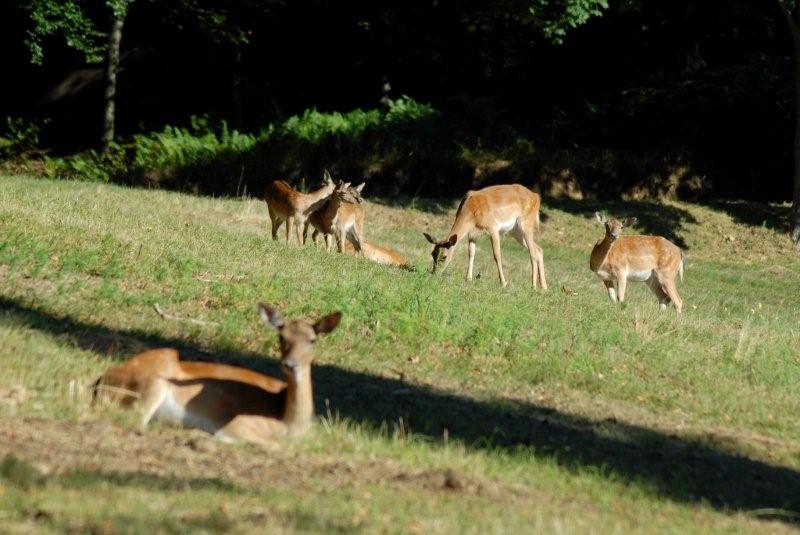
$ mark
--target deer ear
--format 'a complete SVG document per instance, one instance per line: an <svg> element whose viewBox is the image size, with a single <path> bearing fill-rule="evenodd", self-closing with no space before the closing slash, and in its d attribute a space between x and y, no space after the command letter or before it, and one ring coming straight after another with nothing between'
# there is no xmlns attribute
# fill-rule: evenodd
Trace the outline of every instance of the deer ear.
<svg viewBox="0 0 800 535"><path fill-rule="evenodd" d="M599 212L595 212L595 216L597 220L599 223L604 225L607 221L607 219L605 215Z"/></svg>
<svg viewBox="0 0 800 535"><path fill-rule="evenodd" d="M323 180L326 182L333 182L332 178L328 170L326 168L323 172Z"/></svg>
<svg viewBox="0 0 800 535"><path fill-rule="evenodd" d="M323 334L328 333L334 330L338 325L342 317L342 313L338 311L327 315L320 319L313 327L314 331L318 334Z"/></svg>
<svg viewBox="0 0 800 535"><path fill-rule="evenodd" d="M428 241L432 244L437 245L438 243L439 242L435 239L429 234L425 232L423 232L423 234L427 240Z"/></svg>
<svg viewBox="0 0 800 535"><path fill-rule="evenodd" d="M349 188L351 186L351 182L346 182L342 184L341 183L341 188L344 189Z"/></svg>
<svg viewBox="0 0 800 535"><path fill-rule="evenodd" d="M447 242L448 246L451 247L455 245L457 243L458 239L458 238L457 234L452 234L454 235L451 235Z"/></svg>
<svg viewBox="0 0 800 535"><path fill-rule="evenodd" d="M364 188L365 184L365 182L363 182L354 188L357 190L360 194Z"/></svg>
<svg viewBox="0 0 800 535"><path fill-rule="evenodd" d="M632 226L637 224L638 220L635 216L631 218L627 218L622 222L624 227Z"/></svg>
<svg viewBox="0 0 800 535"><path fill-rule="evenodd" d="M276 309L262 303L258 303L259 314L263 322L269 326L276 328L280 328L284 325L284 321L280 312Z"/></svg>

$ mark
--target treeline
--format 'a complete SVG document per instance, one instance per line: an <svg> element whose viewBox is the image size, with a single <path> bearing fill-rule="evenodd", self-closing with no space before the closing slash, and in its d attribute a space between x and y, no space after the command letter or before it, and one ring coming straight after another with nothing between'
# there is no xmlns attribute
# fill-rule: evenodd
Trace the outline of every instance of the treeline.
<svg viewBox="0 0 800 535"><path fill-rule="evenodd" d="M0 38L8 63L0 110L1 150L9 167L54 175L229 194L258 191L264 182L276 178L315 180L324 168L354 179L367 178L372 194L458 196L465 188L512 180L538 186L545 194L595 197L726 196L784 200L792 196L793 77L791 38L777 2L742 0L615 2L580 0L378 2L181 0L173 2L90 0L77 3L88 26L73 18L36 20L37 13L51 14L71 3L40 0L23 5L0 5ZM123 18L115 94L115 141L101 150L107 100L107 52L115 20ZM40 50L42 65L31 63Z"/></svg>

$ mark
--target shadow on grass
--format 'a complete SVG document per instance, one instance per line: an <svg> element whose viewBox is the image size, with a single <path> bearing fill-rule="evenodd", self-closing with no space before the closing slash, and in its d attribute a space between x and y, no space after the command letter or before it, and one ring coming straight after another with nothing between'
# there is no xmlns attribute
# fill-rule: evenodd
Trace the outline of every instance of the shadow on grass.
<svg viewBox="0 0 800 535"><path fill-rule="evenodd" d="M634 228L636 233L663 236L681 248L689 249L682 235L683 225L687 223L697 223L697 219L684 209L651 201L590 200L580 201L568 199L557 199L545 198L542 221L547 222L546 211L547 207L558 209L576 215L582 215L588 218L593 218L596 211L604 212L611 218L637 217L638 221ZM603 231L598 223L598 238L602 237Z"/></svg>
<svg viewBox="0 0 800 535"><path fill-rule="evenodd" d="M460 440L474 450L529 451L540 457L550 457L569 470L578 472L588 467L617 479L641 485L666 498L679 502L707 504L723 512L748 512L759 517L767 517L800 525L800 472L744 457L713 435L691 439L609 419L593 419L525 402L505 399L479 400L417 384L345 370L319 363L313 370L318 411L323 409L327 399L333 411L356 423L377 429L402 419L404 427L435 442L442 440L445 429L450 438ZM0 298L0 320L24 325L58 337L70 344L114 357L129 354L124 343L108 346L107 340L129 341L132 348L169 346L181 349L183 358L229 362L280 377L277 362L252 353L220 355L188 346L184 341L150 335L137 331L119 331L55 315L8 298Z"/></svg>
<svg viewBox="0 0 800 535"><path fill-rule="evenodd" d="M700 204L716 211L724 212L731 216L736 223L754 226L764 226L768 228L780 230L788 232L791 209L790 205L783 205L733 200L719 200Z"/></svg>

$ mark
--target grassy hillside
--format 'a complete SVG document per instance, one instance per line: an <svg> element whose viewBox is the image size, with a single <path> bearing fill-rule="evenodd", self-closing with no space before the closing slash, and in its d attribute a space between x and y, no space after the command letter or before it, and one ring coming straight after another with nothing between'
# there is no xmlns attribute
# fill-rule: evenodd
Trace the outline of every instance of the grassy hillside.
<svg viewBox="0 0 800 535"><path fill-rule="evenodd" d="M402 251L420 268L412 273L313 248L269 240L266 207L258 200L224 200L93 184L6 177L0 180L0 461L0 524L4 531L185 532L202 530L370 533L523 532L783 532L800 524L800 261L778 229L787 207L730 203L712 205L547 203L541 237L550 291L531 290L527 253L509 238L502 243L509 288L500 289L488 239L479 240L475 282L465 283L466 247L462 246L444 277L427 274L430 248L420 232L445 235L458 202L367 203L366 238ZM276 375L277 337L257 320L257 301L274 303L290 318L343 310L342 326L320 342L313 372L319 418L312 435L270 449L217 443L198 432L154 426L142 431L130 415L111 409L91 409L85 387L109 365L145 347L178 346L187 358L226 361ZM639 218L638 232L660 232L685 248L684 315L661 311L644 284L629 284L627 304L614 307L588 267L588 252L603 230L589 215L598 208ZM207 325L161 319L152 311L155 303L176 316L202 319Z"/></svg>

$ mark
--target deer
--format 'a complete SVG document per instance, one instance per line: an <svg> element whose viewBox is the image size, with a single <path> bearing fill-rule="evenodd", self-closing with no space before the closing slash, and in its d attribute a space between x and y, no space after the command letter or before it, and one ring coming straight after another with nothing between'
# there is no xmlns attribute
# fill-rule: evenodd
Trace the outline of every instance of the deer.
<svg viewBox="0 0 800 535"><path fill-rule="evenodd" d="M454 222L445 240L437 240L427 233L423 233L425 237L434 247L432 252L433 262L432 273L443 272L452 260L455 248L463 239L467 237L469 260L466 277L467 281L472 281L477 236L481 233L487 233L490 237L501 284L505 289L507 282L503 272L500 242L500 235L510 232L515 239L529 251L531 266L533 287L547 288L544 266L543 251L533 240L534 230L538 231L540 226L540 211L541 199L540 195L519 184L489 186L477 191L468 191L459 205Z"/></svg>
<svg viewBox="0 0 800 535"><path fill-rule="evenodd" d="M311 238L316 244L316 237L320 232L325 238L326 249L331 250L332 237L336 237L338 251L344 253L347 241L351 242L357 253L363 254L364 246L363 231L364 219L363 199L361 195L365 182L353 187L350 182L339 182L326 202L311 214L307 223L315 228Z"/></svg>
<svg viewBox="0 0 800 535"><path fill-rule="evenodd" d="M314 346L318 336L333 331L340 322L341 312L330 313L313 324L302 320L285 321L279 311L265 304L258 304L259 314L264 323L278 332L280 343L281 365L286 377L284 381L243 368L217 363L182 361L176 349L164 348L145 351L106 371L94 384L94 398L117 402L126 408L139 408L143 427L154 420L201 429L226 442L248 442L266 445L279 438L300 436L311 428L314 410L311 375L311 365L314 358Z"/></svg>
<svg viewBox="0 0 800 535"><path fill-rule="evenodd" d="M362 242L363 250L363 256L368 259L378 264L396 266L413 272L414 268L407 258L398 252L388 247L381 246L365 240ZM345 252L351 254L357 254L358 252L353 244L349 242L345 244Z"/></svg>
<svg viewBox="0 0 800 535"><path fill-rule="evenodd" d="M329 217L328 208L333 198L334 194L340 198L343 203L356 204L360 204L364 201L361 195L365 182L354 187L337 180L338 191L335 186L334 193L317 206L315 210L309 214L304 230L304 239L306 235L309 227L313 227L312 240L316 246L318 236L322 234L327 251L330 251L334 234L332 223L335 213Z"/></svg>
<svg viewBox="0 0 800 535"><path fill-rule="evenodd" d="M285 220L286 228L287 244L290 240L292 234L295 229L298 243L303 244L305 240L304 231L308 216L334 192L335 185L327 169L323 175L323 185L318 189L310 193L303 193L294 189L286 182L282 180L273 181L265 189L264 197L267 204L272 227L272 240L277 240L278 229Z"/></svg>
<svg viewBox="0 0 800 535"><path fill-rule="evenodd" d="M605 236L596 242L590 256L590 268L602 281L612 302L624 302L627 281L645 282L658 299L663 311L671 301L674 305L679 315L682 311L682 300L677 291L675 283L676 273L683 281L684 259L682 250L664 237L641 235L622 235L623 228L637 224L637 218L609 219L603 214L595 211L595 216L598 222L605 227Z"/></svg>

